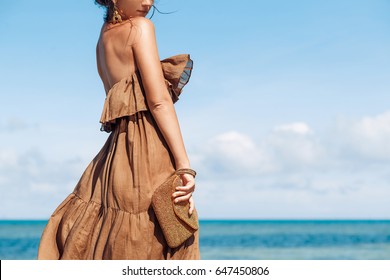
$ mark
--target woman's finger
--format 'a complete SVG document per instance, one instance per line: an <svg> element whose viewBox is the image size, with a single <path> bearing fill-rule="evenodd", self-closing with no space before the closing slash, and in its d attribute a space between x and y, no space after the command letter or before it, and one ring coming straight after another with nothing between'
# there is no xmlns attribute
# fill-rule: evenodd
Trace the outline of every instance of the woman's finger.
<svg viewBox="0 0 390 280"><path fill-rule="evenodd" d="M195 188L195 185L193 180L192 182L188 182L185 186L180 186L176 187L176 190L181 191L191 191L193 192Z"/></svg>
<svg viewBox="0 0 390 280"><path fill-rule="evenodd" d="M193 197L191 196L190 200L189 198L189 204L190 206L189 211L189 215L192 215L195 207Z"/></svg>
<svg viewBox="0 0 390 280"><path fill-rule="evenodd" d="M189 192L193 192L195 191L195 187L177 187L176 190L177 191L189 193Z"/></svg>
<svg viewBox="0 0 390 280"><path fill-rule="evenodd" d="M188 193L187 195L181 196L175 199L175 203L184 202L182 201L187 201L191 198L192 194L193 193Z"/></svg>
<svg viewBox="0 0 390 280"><path fill-rule="evenodd" d="M172 196L174 198L181 196L187 195L189 192L179 191L177 191L173 193Z"/></svg>

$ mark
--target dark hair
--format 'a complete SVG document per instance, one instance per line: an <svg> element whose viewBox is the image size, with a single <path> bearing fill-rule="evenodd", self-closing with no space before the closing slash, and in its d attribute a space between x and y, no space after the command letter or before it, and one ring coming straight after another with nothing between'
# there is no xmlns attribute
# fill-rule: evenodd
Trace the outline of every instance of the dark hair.
<svg viewBox="0 0 390 280"><path fill-rule="evenodd" d="M114 10L114 4L112 0L95 0L95 4L99 5L105 8L106 10L105 16L104 17L104 21L106 22L110 22L113 16ZM170 14L175 12L162 12L154 5L152 5L153 10L151 15L150 18L152 18L155 12L156 11L161 14Z"/></svg>
<svg viewBox="0 0 390 280"><path fill-rule="evenodd" d="M112 0L95 0L95 4L99 5L105 8L106 10L105 17L104 15L104 20L105 22L109 22L111 19L113 15L114 9L114 5Z"/></svg>

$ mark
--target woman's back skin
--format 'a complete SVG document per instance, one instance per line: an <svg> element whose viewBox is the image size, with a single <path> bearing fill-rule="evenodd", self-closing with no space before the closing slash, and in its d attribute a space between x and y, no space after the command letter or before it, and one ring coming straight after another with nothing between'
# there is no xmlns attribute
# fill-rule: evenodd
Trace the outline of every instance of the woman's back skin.
<svg viewBox="0 0 390 280"><path fill-rule="evenodd" d="M118 26L112 26L112 24L106 23L102 26L100 36L96 48L96 58L99 75L102 80L105 89L107 93L110 88L124 77L128 76L136 71L136 66L132 48L132 43L134 43L135 37L136 27L132 26L132 22L128 21Z"/></svg>

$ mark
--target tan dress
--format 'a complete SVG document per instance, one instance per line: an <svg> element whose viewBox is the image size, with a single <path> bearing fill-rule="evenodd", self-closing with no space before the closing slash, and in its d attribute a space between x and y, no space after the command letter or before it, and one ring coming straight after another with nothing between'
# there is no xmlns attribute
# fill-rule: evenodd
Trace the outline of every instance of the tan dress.
<svg viewBox="0 0 390 280"><path fill-rule="evenodd" d="M171 249L167 245L151 205L151 198L154 191L175 169L172 155L156 123L148 109L140 74L137 72L129 77L125 77L113 86L107 94L101 119L102 129L110 133L106 143L84 172L74 190L57 208L51 216L42 234L38 252L38 259L199 259L198 231L179 248ZM176 102L184 85L188 82L192 68L192 61L188 55L177 55L164 60L161 63L167 86L174 102Z"/></svg>

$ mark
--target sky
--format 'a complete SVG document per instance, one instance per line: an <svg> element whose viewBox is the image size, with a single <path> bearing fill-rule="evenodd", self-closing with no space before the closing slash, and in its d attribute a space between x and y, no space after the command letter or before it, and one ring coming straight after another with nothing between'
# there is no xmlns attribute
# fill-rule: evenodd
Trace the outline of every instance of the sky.
<svg viewBox="0 0 390 280"><path fill-rule="evenodd" d="M249 1L161 0L155 2L160 11L175 13L153 15L161 59L180 53L189 53L194 61L194 68L190 82L175 105L192 168L197 171L195 202L201 219L390 219L390 0L338 0L320 1L298 0ZM3 3L0 15L0 219L48 219L54 210L74 188L84 170L106 141L108 134L99 130L99 122L104 100L104 89L96 70L95 48L103 18L103 10L90 1L39 1L19 0Z"/></svg>

